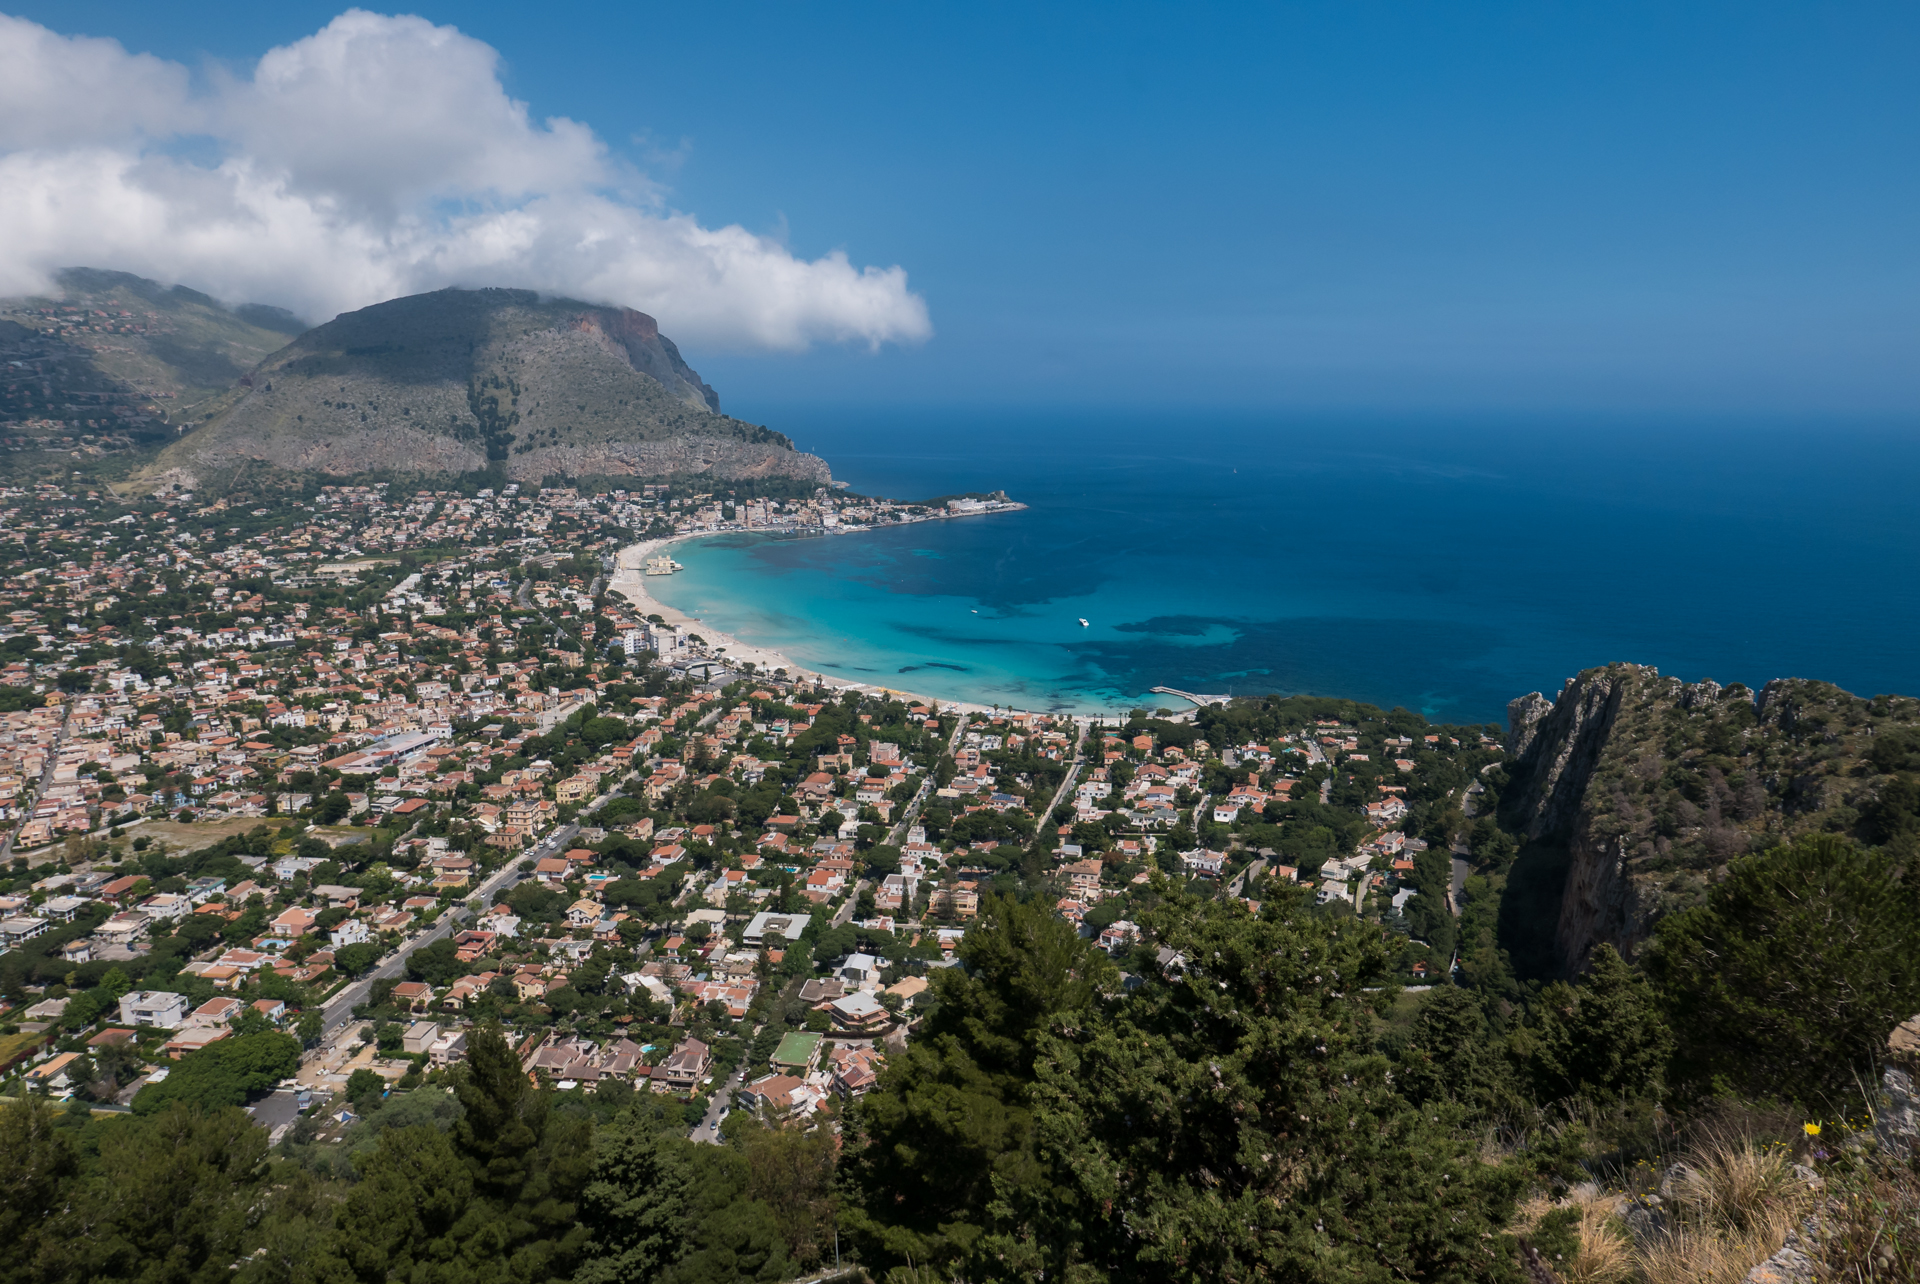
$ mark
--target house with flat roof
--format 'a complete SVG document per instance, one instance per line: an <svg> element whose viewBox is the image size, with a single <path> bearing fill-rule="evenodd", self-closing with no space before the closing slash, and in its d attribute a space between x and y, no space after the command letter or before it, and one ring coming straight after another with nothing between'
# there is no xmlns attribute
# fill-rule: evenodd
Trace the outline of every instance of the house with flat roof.
<svg viewBox="0 0 1920 1284"><path fill-rule="evenodd" d="M187 1011L187 1000L185 996L169 992L147 991L131 991L119 999L120 1019L122 1024L133 1026L143 1025L174 1030L184 1023Z"/></svg>

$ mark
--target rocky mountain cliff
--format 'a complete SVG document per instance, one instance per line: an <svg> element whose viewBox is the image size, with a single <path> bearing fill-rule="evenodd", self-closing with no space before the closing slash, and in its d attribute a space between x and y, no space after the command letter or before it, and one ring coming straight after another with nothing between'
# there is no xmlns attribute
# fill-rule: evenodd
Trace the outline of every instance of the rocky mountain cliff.
<svg viewBox="0 0 1920 1284"><path fill-rule="evenodd" d="M1726 861L1812 831L1845 832L1867 842L1919 848L1920 699L1884 696L1863 700L1825 682L1777 679L1756 695L1744 686L1680 682L1649 667L1616 664L1579 673L1550 701L1536 691L1509 704L1508 782L1501 799L1506 821L1536 842L1565 847L1569 860L1557 937L1562 966L1578 971L1596 945L1607 941L1629 955L1663 913L1692 902Z"/></svg>
<svg viewBox="0 0 1920 1284"><path fill-rule="evenodd" d="M247 371L201 426L164 451L155 470L157 478L188 486L206 474L254 461L289 469L344 475L381 471L427 474L468 472L496 463L513 479L535 481L550 475L656 476L706 474L718 479L781 477L824 483L831 479L824 461L795 451L786 436L721 414L717 395L686 363L652 318L638 312L542 297L530 291L450 289L398 299L342 315L303 334Z"/></svg>

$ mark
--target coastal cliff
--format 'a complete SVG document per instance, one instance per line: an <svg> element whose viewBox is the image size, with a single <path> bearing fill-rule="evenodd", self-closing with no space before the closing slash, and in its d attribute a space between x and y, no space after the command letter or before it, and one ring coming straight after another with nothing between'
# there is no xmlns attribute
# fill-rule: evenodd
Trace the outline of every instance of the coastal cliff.
<svg viewBox="0 0 1920 1284"><path fill-rule="evenodd" d="M1629 956L1663 914L1695 902L1726 862L1812 831L1847 832L1868 842L1911 842L1912 771L1920 768L1920 703L1906 696L1861 699L1827 683L1797 679L1773 680L1757 695L1741 684L1685 683L1645 666L1614 664L1577 674L1551 702L1536 691L1509 704L1508 783L1502 802L1505 822L1537 844L1564 849L1567 859L1556 940L1560 965L1570 972L1583 969L1594 948L1606 942Z"/></svg>

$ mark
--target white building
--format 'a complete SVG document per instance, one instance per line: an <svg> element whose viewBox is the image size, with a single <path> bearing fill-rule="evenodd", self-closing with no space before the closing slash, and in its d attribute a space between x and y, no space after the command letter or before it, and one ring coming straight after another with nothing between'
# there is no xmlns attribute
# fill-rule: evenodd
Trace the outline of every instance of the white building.
<svg viewBox="0 0 1920 1284"><path fill-rule="evenodd" d="M349 917L329 933L331 945L336 949L357 944L368 943L371 938L367 923L363 920Z"/></svg>
<svg viewBox="0 0 1920 1284"><path fill-rule="evenodd" d="M185 1022L188 1001L185 996L171 992L131 991L120 999L120 1022L127 1025L146 1025L166 1029L176 1029Z"/></svg>

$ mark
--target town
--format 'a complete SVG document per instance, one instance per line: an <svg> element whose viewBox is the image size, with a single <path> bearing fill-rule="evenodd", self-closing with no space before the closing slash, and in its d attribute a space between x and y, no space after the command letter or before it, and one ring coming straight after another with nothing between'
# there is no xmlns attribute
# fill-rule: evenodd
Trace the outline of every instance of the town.
<svg viewBox="0 0 1920 1284"><path fill-rule="evenodd" d="M708 530L855 526L990 509L1002 495L910 507L824 491L795 498L713 496L662 485L587 494L571 489L396 493L385 485L326 486L255 503L44 484L2 491L0 819L6 827L0 913L3 1091L45 1094L87 1109L150 1111L178 1099L246 1105L277 1144L310 1151L343 1142L382 1103L443 1080L480 1024L505 1030L526 1074L557 1092L600 1101L637 1090L665 1095L695 1140L720 1141L732 1116L829 1128L911 1038L934 971L948 967L984 896L1035 898L1126 967L1154 948L1135 920L1173 887L1258 906L1275 885L1304 886L1323 912L1367 918L1397 942L1402 980L1415 985L1452 967L1460 902L1449 835L1469 831L1478 773L1501 756L1483 728L1430 728L1415 715L1299 698L1097 717L945 708L901 693L832 690L800 675L740 668L607 589L615 554L636 540Z"/></svg>

